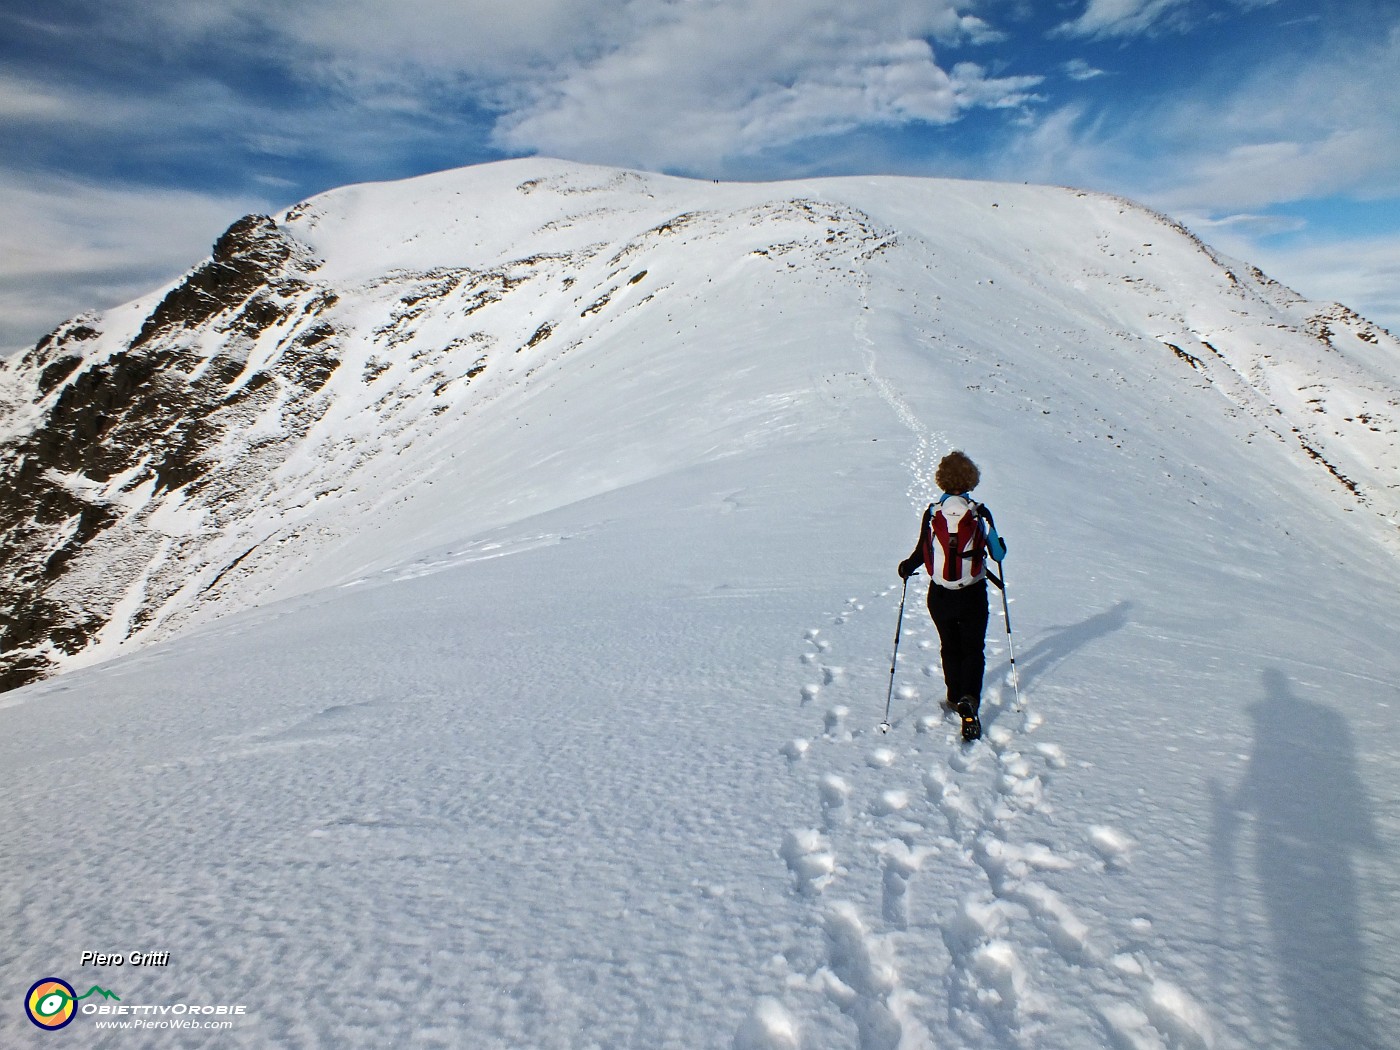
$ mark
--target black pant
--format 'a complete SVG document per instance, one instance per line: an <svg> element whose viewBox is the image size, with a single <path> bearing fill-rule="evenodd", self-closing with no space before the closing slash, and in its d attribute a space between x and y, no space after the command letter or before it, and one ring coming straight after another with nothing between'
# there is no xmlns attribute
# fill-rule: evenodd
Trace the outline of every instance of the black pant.
<svg viewBox="0 0 1400 1050"><path fill-rule="evenodd" d="M985 579L960 590L951 590L931 581L928 596L928 609L940 636L942 666L949 704L954 705L963 697L971 697L975 708L979 706L985 667L984 644L989 615L987 584Z"/></svg>

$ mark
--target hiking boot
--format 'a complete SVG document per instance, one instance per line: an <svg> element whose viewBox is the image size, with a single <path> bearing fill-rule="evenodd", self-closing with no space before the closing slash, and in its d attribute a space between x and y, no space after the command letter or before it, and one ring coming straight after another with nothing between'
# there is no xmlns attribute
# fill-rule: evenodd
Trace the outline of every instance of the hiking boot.
<svg viewBox="0 0 1400 1050"><path fill-rule="evenodd" d="M955 706L961 720L961 727L963 739L967 741L971 741L979 739L981 735L981 725L978 716L978 706L976 700L971 697L963 697Z"/></svg>

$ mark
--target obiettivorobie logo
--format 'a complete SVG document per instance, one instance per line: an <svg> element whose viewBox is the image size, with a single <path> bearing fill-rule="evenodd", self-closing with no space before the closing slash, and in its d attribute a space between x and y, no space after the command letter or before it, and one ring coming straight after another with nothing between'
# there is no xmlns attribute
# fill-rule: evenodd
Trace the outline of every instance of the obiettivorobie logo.
<svg viewBox="0 0 1400 1050"><path fill-rule="evenodd" d="M73 1020L77 1012L77 1002L97 994L102 998L120 1001L119 997L109 990L93 985L84 995L78 995L72 985L62 979L47 977L34 983L25 997L26 1016L38 1027L45 1030L55 1030L63 1028Z"/></svg>
<svg viewBox="0 0 1400 1050"><path fill-rule="evenodd" d="M124 1002L113 991L94 985L80 996L71 983L56 977L47 977L33 983L25 997L25 1013L34 1025L49 1032L66 1027L80 1014L91 1019L97 1028L138 1029L230 1029L247 1014L247 1007L240 1003L205 1003L182 1001L161 1004Z"/></svg>

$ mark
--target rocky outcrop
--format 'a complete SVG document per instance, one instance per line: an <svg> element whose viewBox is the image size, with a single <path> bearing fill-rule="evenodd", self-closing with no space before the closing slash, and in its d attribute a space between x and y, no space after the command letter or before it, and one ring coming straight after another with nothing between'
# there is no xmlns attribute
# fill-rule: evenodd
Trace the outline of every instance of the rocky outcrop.
<svg viewBox="0 0 1400 1050"><path fill-rule="evenodd" d="M314 280L316 263L267 216L247 216L236 223L215 243L213 255L162 298L127 345L112 344L88 317L67 323L6 367L14 373L13 385L33 390L34 424L0 444L0 690L43 677L58 656L82 651L110 622L119 601L137 599L128 625L138 625L191 568L181 558L194 552L150 523L151 512L172 492L215 513L257 466L256 457L221 457L220 445L275 401L285 403L283 440L296 438L317 418L314 397L339 364L336 327L323 316L337 298ZM163 548L164 571L152 572L150 556ZM93 544L104 533L122 542Z"/></svg>

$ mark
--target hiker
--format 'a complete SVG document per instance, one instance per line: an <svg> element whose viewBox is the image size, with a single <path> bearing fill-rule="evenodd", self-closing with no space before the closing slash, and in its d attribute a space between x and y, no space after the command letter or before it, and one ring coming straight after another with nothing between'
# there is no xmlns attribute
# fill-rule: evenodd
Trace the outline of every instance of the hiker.
<svg viewBox="0 0 1400 1050"><path fill-rule="evenodd" d="M987 557L999 562L1005 555L1005 544L997 534L990 512L969 496L981 477L977 467L962 451L952 451L941 460L934 477L943 495L923 513L918 542L912 554L898 565L899 576L906 581L923 566L931 576L927 606L940 638L943 675L947 691L946 702L961 717L963 738L973 741L981 736L979 713L985 665L984 643L989 614L986 569Z"/></svg>

